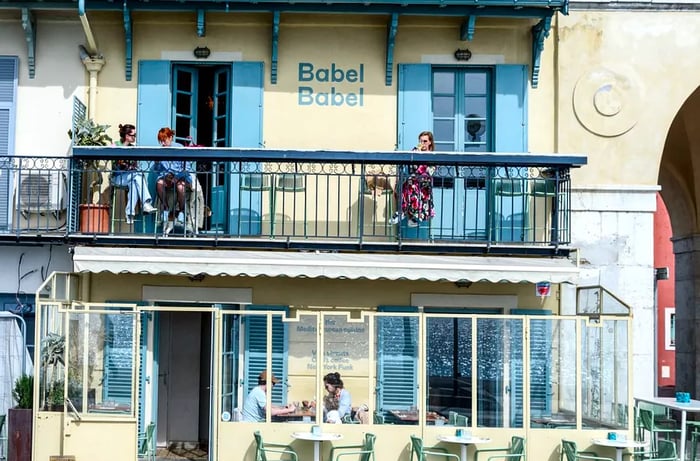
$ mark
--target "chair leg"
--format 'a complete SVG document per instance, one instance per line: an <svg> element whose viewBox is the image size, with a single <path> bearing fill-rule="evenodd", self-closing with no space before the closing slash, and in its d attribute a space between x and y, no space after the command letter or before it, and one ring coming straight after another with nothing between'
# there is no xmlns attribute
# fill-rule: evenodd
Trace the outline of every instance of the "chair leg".
<svg viewBox="0 0 700 461"><path fill-rule="evenodd" d="M693 430L691 437L692 450L692 454L691 461L695 461L696 457L697 447L698 436L700 436L700 434L697 430Z"/></svg>

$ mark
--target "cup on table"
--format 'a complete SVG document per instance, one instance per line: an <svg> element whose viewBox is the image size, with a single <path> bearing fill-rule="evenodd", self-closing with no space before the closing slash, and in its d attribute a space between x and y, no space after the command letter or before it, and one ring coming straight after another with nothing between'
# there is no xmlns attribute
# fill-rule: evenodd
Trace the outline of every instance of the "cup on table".
<svg viewBox="0 0 700 461"><path fill-rule="evenodd" d="M311 417L309 416L303 416L302 419L303 422L306 423L310 423L311 421Z"/></svg>
<svg viewBox="0 0 700 461"><path fill-rule="evenodd" d="M456 434L455 432L456 437L460 437L460 438L464 436L464 432L463 429L456 429Z"/></svg>
<svg viewBox="0 0 700 461"><path fill-rule="evenodd" d="M311 434L316 435L320 435L321 433L321 427L317 425L313 425L311 428Z"/></svg>
<svg viewBox="0 0 700 461"><path fill-rule="evenodd" d="M614 432L608 432L607 436L608 440L617 440L617 434Z"/></svg>

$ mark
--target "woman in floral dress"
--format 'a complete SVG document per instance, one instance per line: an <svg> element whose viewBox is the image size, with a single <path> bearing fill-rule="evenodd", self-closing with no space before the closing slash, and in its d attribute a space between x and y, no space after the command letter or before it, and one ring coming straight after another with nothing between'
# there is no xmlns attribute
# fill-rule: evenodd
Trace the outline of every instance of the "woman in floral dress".
<svg viewBox="0 0 700 461"><path fill-rule="evenodd" d="M433 205L432 186L432 176L428 165L420 164L422 165L410 165L407 170L407 174L402 184L400 202L402 216L407 219L409 226L415 226L434 217L435 213ZM417 147L413 148L413 151L428 152L434 151L434 140L432 132L428 131L424 131L419 134L419 143Z"/></svg>

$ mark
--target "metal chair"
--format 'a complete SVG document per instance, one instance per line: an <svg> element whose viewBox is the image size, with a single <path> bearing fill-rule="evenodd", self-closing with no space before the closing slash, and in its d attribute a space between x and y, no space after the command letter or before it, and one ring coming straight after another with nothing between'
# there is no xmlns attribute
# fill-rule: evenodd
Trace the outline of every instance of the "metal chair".
<svg viewBox="0 0 700 461"><path fill-rule="evenodd" d="M384 415L380 413L381 412L375 410L373 414L373 423L376 424L385 424L385 420Z"/></svg>
<svg viewBox="0 0 700 461"><path fill-rule="evenodd" d="M468 425L468 417L464 415L459 415L459 413L456 417L455 422L455 426L462 427L467 427Z"/></svg>
<svg viewBox="0 0 700 461"><path fill-rule="evenodd" d="M138 459L144 459L147 461L155 461L156 455L155 439L154 438L155 423L152 422L147 425L145 432L139 433L138 440Z"/></svg>
<svg viewBox="0 0 700 461"><path fill-rule="evenodd" d="M610 458L597 456L599 455L596 452L590 451L578 451L577 447L575 442L563 439L562 438L561 453L561 459L568 461L588 460L609 461L614 461Z"/></svg>
<svg viewBox="0 0 700 461"><path fill-rule="evenodd" d="M411 457L411 461L412 461L415 454L416 458L416 461L427 461L429 457L439 457L448 460L454 459L456 461L460 461L460 457L457 455L448 453L446 449L439 447L424 447L422 438L412 435L410 437L412 446Z"/></svg>
<svg viewBox="0 0 700 461"><path fill-rule="evenodd" d="M524 437L514 436L511 439L511 443L509 447L499 448L493 448L479 449L475 451L474 461L478 461L480 453L493 453L502 452L502 453L489 456L486 460L501 459L513 461L525 461L525 441Z"/></svg>
<svg viewBox="0 0 700 461"><path fill-rule="evenodd" d="M668 439L671 433L680 436L681 430L673 420L667 421L661 421L655 420L652 410L640 408L638 414L640 427L641 431L648 431L650 434L650 443L651 451L655 452L658 450L657 443L657 438L658 434L665 434L665 438Z"/></svg>
<svg viewBox="0 0 700 461"><path fill-rule="evenodd" d="M274 443L265 443L260 432L255 430L254 435L256 443L256 461L267 461L267 453L274 453L278 455L280 460L286 455L293 461L297 461L298 457L296 453L289 445Z"/></svg>
<svg viewBox="0 0 700 461"><path fill-rule="evenodd" d="M359 445L334 446L331 450L330 457L330 461L338 461L341 457L350 456L358 457L358 461L375 461L374 448L376 437L373 433L366 433L364 443ZM334 456L337 451L342 451L344 452L338 454Z"/></svg>

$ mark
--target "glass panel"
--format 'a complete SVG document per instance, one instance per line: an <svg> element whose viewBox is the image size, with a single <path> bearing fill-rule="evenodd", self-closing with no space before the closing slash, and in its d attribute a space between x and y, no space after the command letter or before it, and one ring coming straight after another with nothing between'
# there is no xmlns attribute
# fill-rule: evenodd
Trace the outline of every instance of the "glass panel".
<svg viewBox="0 0 700 461"><path fill-rule="evenodd" d="M454 94L454 72L435 72L433 75L433 93Z"/></svg>
<svg viewBox="0 0 700 461"><path fill-rule="evenodd" d="M176 124L175 128L177 135L178 139L184 138L189 135L190 131L190 122L191 124L190 118L180 117L176 117Z"/></svg>
<svg viewBox="0 0 700 461"><path fill-rule="evenodd" d="M530 376L531 398L530 406L531 418L531 427L541 427L567 429L576 429L576 396L577 392L576 359L576 342L571 340L576 337L576 319L540 319L530 318Z"/></svg>
<svg viewBox="0 0 700 461"><path fill-rule="evenodd" d="M224 72L219 72L217 75L217 83L216 88L220 89L219 90L219 91L223 91L227 88L228 84L228 73Z"/></svg>
<svg viewBox="0 0 700 461"><path fill-rule="evenodd" d="M436 120L433 122L434 128L434 136L436 143L454 142L454 124L453 120Z"/></svg>
<svg viewBox="0 0 700 461"><path fill-rule="evenodd" d="M64 344L63 348L65 351L65 342L63 334L62 315L58 312L59 304L41 303L37 309L40 313L41 322L39 343L41 346L41 367L39 375L39 395L40 397L39 408L45 410L49 410L54 402L51 401L52 388L55 389L55 384L57 380L63 381L64 369L62 362L65 363L65 354L56 347L52 347L51 353L47 355L46 349L49 343L57 344L56 340L60 337L60 341ZM61 393L60 400L60 410L63 410L63 396ZM31 368L31 363L25 363L26 371Z"/></svg>
<svg viewBox="0 0 700 461"><path fill-rule="evenodd" d="M507 321L503 319L489 319L479 318L477 324L477 427L504 427L504 398L503 393L506 361L504 356L506 347L504 333Z"/></svg>
<svg viewBox="0 0 700 461"><path fill-rule="evenodd" d="M442 424L449 423L456 424L456 416L467 417L467 426L472 424L471 404L473 395L471 383L472 371L472 357L471 353L472 331L471 318L433 317L426 318L427 350L426 364L427 370L426 376L428 389L427 400L427 424Z"/></svg>
<svg viewBox="0 0 700 461"><path fill-rule="evenodd" d="M222 324L222 353L221 376L221 417L222 421L240 420L241 416L237 392L239 382L238 378L239 374L238 361L238 347L240 335L240 316L233 314L224 314Z"/></svg>
<svg viewBox="0 0 700 461"><path fill-rule="evenodd" d="M188 93L176 93L176 111L178 114L191 115L191 95Z"/></svg>
<svg viewBox="0 0 700 461"><path fill-rule="evenodd" d="M433 110L434 116L439 117L454 117L455 105L453 96L433 96Z"/></svg>
<svg viewBox="0 0 700 461"><path fill-rule="evenodd" d="M292 385L289 391L288 401L294 403L295 407L294 413L279 418L279 420L310 423L317 422L316 414L317 394L320 384L317 379L318 319L317 315L299 315L297 320L292 320L288 323L289 337L288 364L288 374L289 380Z"/></svg>
<svg viewBox="0 0 700 461"><path fill-rule="evenodd" d="M221 115L225 115L227 111L227 97L226 93L221 95L217 96L216 100L217 102L217 114Z"/></svg>
<svg viewBox="0 0 700 461"><path fill-rule="evenodd" d="M377 356L376 389L376 410L373 418L374 424L394 423L418 425L418 343L418 316L385 316L376 318L376 339L375 348Z"/></svg>
<svg viewBox="0 0 700 461"><path fill-rule="evenodd" d="M465 75L465 92L468 94L485 94L487 90L487 82L488 84L487 74L484 72L470 72Z"/></svg>
<svg viewBox="0 0 700 461"><path fill-rule="evenodd" d="M192 76L190 72L178 71L176 75L177 75L177 81L176 88L180 90L189 90L192 86Z"/></svg>
<svg viewBox="0 0 700 461"><path fill-rule="evenodd" d="M370 399L368 378L369 374L369 335L368 320L365 316L360 320L352 319L347 315L324 315L322 318L324 323L323 348L324 357L322 371L324 376L323 417L324 422L333 423L340 421L348 423L359 422L357 411L359 407L368 403Z"/></svg>

